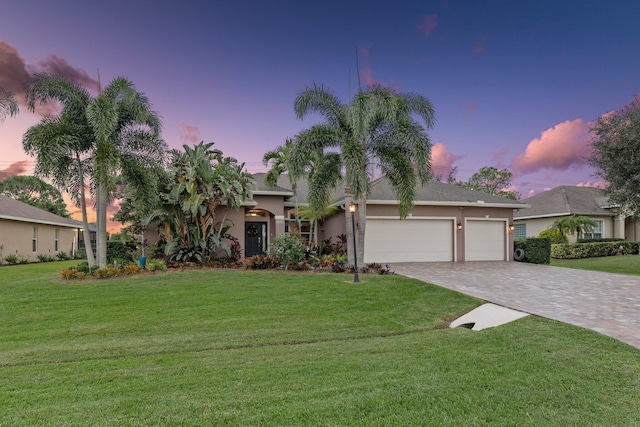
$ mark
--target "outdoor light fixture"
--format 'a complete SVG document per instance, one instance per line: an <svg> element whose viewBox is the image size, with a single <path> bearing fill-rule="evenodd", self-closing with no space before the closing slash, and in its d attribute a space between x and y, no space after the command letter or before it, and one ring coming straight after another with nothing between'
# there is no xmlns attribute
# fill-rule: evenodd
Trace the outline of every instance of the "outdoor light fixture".
<svg viewBox="0 0 640 427"><path fill-rule="evenodd" d="M458 231L462 230L463 227L461 222L458 222L456 226L456 228Z"/></svg>
<svg viewBox="0 0 640 427"><path fill-rule="evenodd" d="M514 231L514 227L513 223L510 223L508 227L509 231Z"/></svg>
<svg viewBox="0 0 640 427"><path fill-rule="evenodd" d="M354 204L349 204L349 210L351 214L352 228L353 239L354 257L354 283L358 283L359 281L358 269L357 258L356 239L355 218L355 214L358 207Z"/></svg>

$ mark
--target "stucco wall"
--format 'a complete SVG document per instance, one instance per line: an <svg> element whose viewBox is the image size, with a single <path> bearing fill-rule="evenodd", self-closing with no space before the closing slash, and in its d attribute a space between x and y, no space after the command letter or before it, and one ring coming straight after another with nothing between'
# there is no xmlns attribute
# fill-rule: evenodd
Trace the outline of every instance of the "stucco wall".
<svg viewBox="0 0 640 427"><path fill-rule="evenodd" d="M33 262L38 261L37 254L47 254L55 257L61 250L71 256L74 248L74 242L77 236L76 229L72 228L41 224L36 224L18 221L0 219L0 245L3 245L2 254L3 258L11 254L16 254L26 258ZM32 251L33 227L36 227L36 251ZM58 236L59 250L55 251L55 230L58 229Z"/></svg>
<svg viewBox="0 0 640 427"><path fill-rule="evenodd" d="M564 217L554 217L550 218L539 218L520 220L516 219L514 223L521 224L526 224L526 237L537 237L540 232L550 227L555 220L563 218ZM622 233L620 225L616 225L613 217L603 216L589 216L588 218L595 220L603 220L603 238L625 238L625 236L621 236ZM569 242L574 244L577 240L576 234L568 236Z"/></svg>

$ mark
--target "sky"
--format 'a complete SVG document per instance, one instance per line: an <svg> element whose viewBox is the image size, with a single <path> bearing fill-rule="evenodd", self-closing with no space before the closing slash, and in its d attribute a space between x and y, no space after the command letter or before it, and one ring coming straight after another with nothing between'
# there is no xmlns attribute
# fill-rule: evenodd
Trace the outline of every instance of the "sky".
<svg viewBox="0 0 640 427"><path fill-rule="evenodd" d="M640 90L640 1L553 0L519 1L486 0L358 1L217 1L116 0L108 2L83 1L11 0L4 2L0 16L0 86L13 91L23 102L23 83L32 71L50 71L77 80L93 93L120 75L133 81L138 90L145 93L163 120L162 136L171 149L202 142L215 142L215 147L245 163L249 172L263 172L262 155L321 119L312 115L298 121L293 110L294 97L308 86L318 83L330 88L344 103L349 101L360 84L384 84L402 92L415 92L426 96L436 108L436 124L429 132L432 143L432 164L436 174L446 177L453 166L458 180L465 180L486 165L513 172L512 188L525 198L560 185L602 185L588 164L591 123L600 116L630 103ZM22 150L22 135L46 113L41 109L31 114L23 103L19 115L0 122L0 179L33 173L34 163Z"/></svg>

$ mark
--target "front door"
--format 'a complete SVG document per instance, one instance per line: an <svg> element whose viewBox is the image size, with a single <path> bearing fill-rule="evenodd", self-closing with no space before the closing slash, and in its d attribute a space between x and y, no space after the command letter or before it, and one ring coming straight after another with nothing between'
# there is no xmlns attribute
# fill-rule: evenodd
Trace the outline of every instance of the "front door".
<svg viewBox="0 0 640 427"><path fill-rule="evenodd" d="M245 257L251 257L265 252L267 243L266 238L266 222L245 222Z"/></svg>

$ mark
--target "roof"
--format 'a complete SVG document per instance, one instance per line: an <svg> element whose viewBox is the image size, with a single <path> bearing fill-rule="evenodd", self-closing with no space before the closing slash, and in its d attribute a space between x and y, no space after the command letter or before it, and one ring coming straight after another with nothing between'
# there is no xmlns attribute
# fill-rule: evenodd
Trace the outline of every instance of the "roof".
<svg viewBox="0 0 640 427"><path fill-rule="evenodd" d="M12 220L17 221L44 224L66 227L78 228L82 228L82 222L69 218L65 218L22 202L16 200L4 195L0 195L0 219Z"/></svg>
<svg viewBox="0 0 640 427"><path fill-rule="evenodd" d="M418 185L415 204L420 205L467 206L475 206L480 205L488 207L498 207L520 209L529 207L526 203L469 189L458 185L445 183L432 179L423 187ZM368 198L368 204L398 204L397 196L393 188L387 179L383 177L375 180L371 183L371 192ZM283 174L279 178L277 184L271 191L281 191L281 194L285 195L283 191L288 191L290 196L293 196L287 174ZM305 203L309 192L308 185L306 179L300 179L297 184L297 193L299 201ZM337 202L344 200L344 186L339 186L330 197ZM271 188L264 184L264 173L254 174L256 188Z"/></svg>
<svg viewBox="0 0 640 427"><path fill-rule="evenodd" d="M617 214L610 209L615 206L611 205L603 190L592 187L561 186L524 200L532 208L514 213L514 219L523 219L564 216L569 215L598 216L613 216Z"/></svg>

